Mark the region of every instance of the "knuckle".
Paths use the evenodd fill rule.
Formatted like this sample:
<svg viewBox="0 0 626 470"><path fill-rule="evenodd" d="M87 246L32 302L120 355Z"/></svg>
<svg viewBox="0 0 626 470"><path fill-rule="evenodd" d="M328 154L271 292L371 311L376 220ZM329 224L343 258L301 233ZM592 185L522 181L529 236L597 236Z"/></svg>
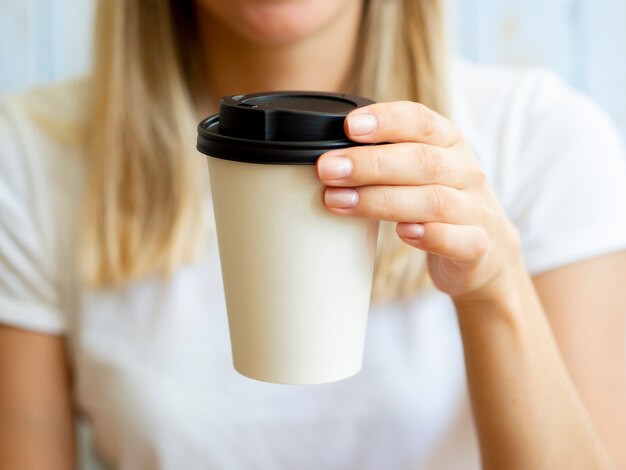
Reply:
<svg viewBox="0 0 626 470"><path fill-rule="evenodd" d="M450 204L450 193L442 186L437 185L432 187L427 201L428 211L434 219L440 221L445 220Z"/></svg>
<svg viewBox="0 0 626 470"><path fill-rule="evenodd" d="M413 107L420 104L407 100L401 100L395 102L395 109L397 112L404 113L410 113Z"/></svg>
<svg viewBox="0 0 626 470"><path fill-rule="evenodd" d="M415 113L413 107L417 104L409 101L404 100L400 101L393 102L390 107L390 111L396 121L403 122L409 119L414 119Z"/></svg>
<svg viewBox="0 0 626 470"><path fill-rule="evenodd" d="M427 138L432 136L436 133L437 127L436 116L429 108L422 104L417 104L416 112L420 117L421 133Z"/></svg>
<svg viewBox="0 0 626 470"><path fill-rule="evenodd" d="M416 123L420 129L420 133L426 137L433 135L436 131L437 124L435 114L428 107L423 104L406 100L404 101L398 101L393 104L392 110L395 115L396 119L410 123Z"/></svg>
<svg viewBox="0 0 626 470"><path fill-rule="evenodd" d="M442 171L442 161L440 153L432 147L425 145L419 145L419 153L420 165L425 177L435 181Z"/></svg>
<svg viewBox="0 0 626 470"><path fill-rule="evenodd" d="M374 211L376 215L380 218L388 218L392 211L392 206L393 206L390 194L385 188L377 188L375 192L374 203Z"/></svg>
<svg viewBox="0 0 626 470"><path fill-rule="evenodd" d="M378 180L384 176L385 172L385 164L384 157L380 148L376 146L372 146L369 150L369 156L367 159L363 159L366 163L367 166L366 171L369 177L375 180Z"/></svg>

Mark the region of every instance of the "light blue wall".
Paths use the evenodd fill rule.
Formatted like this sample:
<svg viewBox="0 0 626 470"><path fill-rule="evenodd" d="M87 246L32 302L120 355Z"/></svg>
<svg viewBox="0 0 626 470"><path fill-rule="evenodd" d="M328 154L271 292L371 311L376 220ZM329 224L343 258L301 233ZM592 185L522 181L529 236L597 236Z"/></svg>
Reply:
<svg viewBox="0 0 626 470"><path fill-rule="evenodd" d="M478 62L503 62L544 65L555 70L566 80L595 98L617 121L626 137L626 0L448 0L452 35L456 49L460 54ZM0 0L0 95L38 83L83 73L87 70L90 42L90 21L95 0Z"/></svg>
<svg viewBox="0 0 626 470"><path fill-rule="evenodd" d="M458 53L478 62L503 62L521 64L537 64L552 68L570 83L593 97L614 117L626 137L626 36L626 0L449 0L452 32Z"/></svg>
<svg viewBox="0 0 626 470"><path fill-rule="evenodd" d="M89 51L91 44L91 22L94 0L0 0L0 95L40 83L85 73L89 65Z"/></svg>

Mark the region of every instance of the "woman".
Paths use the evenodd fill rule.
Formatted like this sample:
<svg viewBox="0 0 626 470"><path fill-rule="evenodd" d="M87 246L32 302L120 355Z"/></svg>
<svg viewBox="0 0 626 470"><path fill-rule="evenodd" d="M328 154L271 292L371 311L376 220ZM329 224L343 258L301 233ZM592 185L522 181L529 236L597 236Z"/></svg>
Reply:
<svg viewBox="0 0 626 470"><path fill-rule="evenodd" d="M594 105L543 71L477 67L447 59L443 40L441 3L437 0L215 0L143 2L100 1L94 76L86 83L66 84L6 100L0 109L0 434L0 468L65 469L74 467L74 409L91 421L98 454L114 468L298 468L463 468L520 469L626 468L626 369L624 362L626 247L626 171L617 131ZM330 212L387 220L381 242L363 372L347 380L321 386L281 386L252 381L236 374L231 367L222 290L203 159L193 151L195 122L215 110L221 95L278 89L349 91L374 98L380 103L349 114L345 128L351 139L376 145L325 154L316 165Z"/></svg>

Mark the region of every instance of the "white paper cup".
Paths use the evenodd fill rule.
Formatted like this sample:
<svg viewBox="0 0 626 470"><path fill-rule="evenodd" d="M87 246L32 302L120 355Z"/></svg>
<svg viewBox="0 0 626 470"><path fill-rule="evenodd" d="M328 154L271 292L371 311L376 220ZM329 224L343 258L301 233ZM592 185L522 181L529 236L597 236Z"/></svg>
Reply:
<svg viewBox="0 0 626 470"><path fill-rule="evenodd" d="M227 158L208 157L211 187L228 315L234 366L243 375L267 382L297 384L312 384L336 381L353 375L361 370L379 222L332 214L323 205L323 186L318 179L314 164L250 163L251 155Z"/></svg>

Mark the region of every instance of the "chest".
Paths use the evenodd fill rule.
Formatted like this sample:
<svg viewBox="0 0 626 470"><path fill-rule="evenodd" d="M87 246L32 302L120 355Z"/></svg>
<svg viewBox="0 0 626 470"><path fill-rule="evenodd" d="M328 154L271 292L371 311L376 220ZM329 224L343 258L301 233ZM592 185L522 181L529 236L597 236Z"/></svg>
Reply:
<svg viewBox="0 0 626 470"><path fill-rule="evenodd" d="M432 293L411 304L376 308L370 313L363 370L354 377L340 382L313 386L292 386L261 383L241 376L232 368L227 319L216 247L211 247L205 257L194 265L180 269L169 281L148 280L122 291L85 293L81 301L73 340L76 377L76 395L81 412L91 421L97 446L104 458L123 468L320 468L366 468L381 459L397 458L415 462L446 433L464 389L461 348L451 307L444 298Z"/></svg>

